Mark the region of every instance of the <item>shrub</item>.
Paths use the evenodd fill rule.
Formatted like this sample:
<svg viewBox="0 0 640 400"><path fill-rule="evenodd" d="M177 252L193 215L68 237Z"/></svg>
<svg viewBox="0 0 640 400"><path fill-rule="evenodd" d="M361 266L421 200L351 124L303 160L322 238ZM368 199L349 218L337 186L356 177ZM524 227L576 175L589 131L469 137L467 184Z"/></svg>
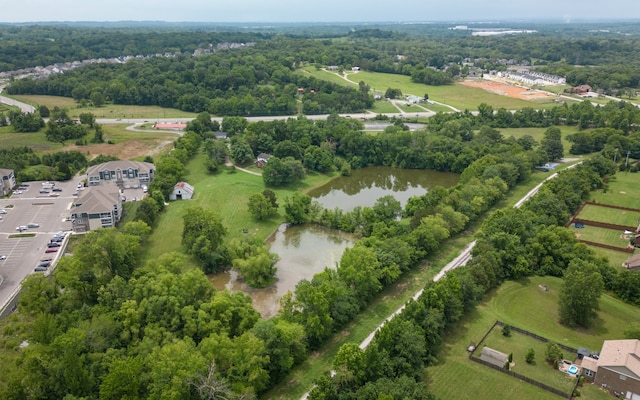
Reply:
<svg viewBox="0 0 640 400"><path fill-rule="evenodd" d="M503 336L508 337L512 336L511 335L511 329L510 325L506 324L505 324L502 329L502 332Z"/></svg>

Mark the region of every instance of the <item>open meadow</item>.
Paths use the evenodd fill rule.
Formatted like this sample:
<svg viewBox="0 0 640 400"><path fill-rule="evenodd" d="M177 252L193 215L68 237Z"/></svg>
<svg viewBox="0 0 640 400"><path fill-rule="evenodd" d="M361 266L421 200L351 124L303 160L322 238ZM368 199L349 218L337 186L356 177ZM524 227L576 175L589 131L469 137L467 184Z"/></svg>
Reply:
<svg viewBox="0 0 640 400"><path fill-rule="evenodd" d="M427 378L431 392L441 399L471 400L516 399L558 399L556 395L472 361L468 359L467 346L471 343L477 343L497 319L512 325L574 348L583 347L599 351L604 340L624 338L624 330L628 328L628 321L636 321L640 319L640 309L624 303L605 294L600 298L600 309L591 329L572 329L558 323L558 295L562 285L561 278L534 276L523 280L506 282L493 292L472 312L466 315L447 336L444 348L439 357L440 361L436 366L427 368ZM590 400L611 398L608 394L590 384L579 389L582 394L581 398ZM544 354L540 354L536 350L536 363L543 363ZM522 363L522 357L514 352L514 359L518 365ZM549 291L541 290L540 285L546 285ZM571 359L571 355L565 354L565 358Z"/></svg>
<svg viewBox="0 0 640 400"><path fill-rule="evenodd" d="M87 145L77 145L74 141L70 140L63 143L47 141L45 134L45 129L34 133L13 133L11 127L0 127L0 149L6 149L12 147L30 147L37 153L47 153L76 150L85 154L90 160L99 154L115 156L121 159L142 159L147 155L156 156L162 152L168 150L173 142L177 138L177 134L156 131L142 132L130 131L123 125L103 125L105 143L89 143L94 133L90 132L84 139Z"/></svg>
<svg viewBox="0 0 640 400"><path fill-rule="evenodd" d="M349 71L345 72L345 79L335 72L317 69L313 66L306 66L303 73L307 73L317 78L348 86L355 86L362 80L369 86L374 94L384 95L387 88L396 88L401 90L404 95L412 94L418 96L423 96L427 93L430 99L449 105L461 110L476 110L478 105L482 103L488 104L495 108L518 109L528 107L540 108L551 107L555 106L551 99L543 103L539 100L529 101L500 95L478 88L470 87L459 84L437 86L433 86L412 82L410 77L405 75L364 71L353 72Z"/></svg>
<svg viewBox="0 0 640 400"><path fill-rule="evenodd" d="M124 105L109 104L99 107L87 106L82 108L74 99L60 96L30 95L15 95L10 97L34 106L43 105L51 110L55 107L63 108L67 109L70 117L77 118L80 114L89 112L94 114L98 118L120 118L124 119L131 118L146 118L150 119L167 118L195 118L196 114L175 109L152 106Z"/></svg>
<svg viewBox="0 0 640 400"><path fill-rule="evenodd" d="M286 198L299 191L305 192L314 187L319 186L329 181L331 177L325 175L309 174L301 184L285 188L270 188L276 193L280 207L279 214L265 221L258 221L250 215L247 205L247 200L251 195L261 192L266 188L261 177L234 169L223 168L216 175L208 174L204 166L205 154L198 154L186 165L185 181L195 187L195 194L192 200L170 202L166 209L160 216L149 240L149 244L146 252L147 258L153 258L163 253L181 250L181 244L183 217L188 207L197 206L215 210L222 218L223 223L228 231L226 241L251 235L262 241L273 233L280 224L284 222L284 210L283 205ZM245 228L248 233L242 233Z"/></svg>

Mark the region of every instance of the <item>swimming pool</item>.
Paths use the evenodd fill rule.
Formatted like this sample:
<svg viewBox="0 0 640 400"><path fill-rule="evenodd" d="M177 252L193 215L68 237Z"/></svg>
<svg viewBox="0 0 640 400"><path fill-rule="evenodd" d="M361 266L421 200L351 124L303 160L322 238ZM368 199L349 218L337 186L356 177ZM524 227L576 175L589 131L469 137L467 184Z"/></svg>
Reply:
<svg viewBox="0 0 640 400"><path fill-rule="evenodd" d="M573 375L577 374L578 370L578 367L575 365L571 365L568 369L567 371L568 373Z"/></svg>

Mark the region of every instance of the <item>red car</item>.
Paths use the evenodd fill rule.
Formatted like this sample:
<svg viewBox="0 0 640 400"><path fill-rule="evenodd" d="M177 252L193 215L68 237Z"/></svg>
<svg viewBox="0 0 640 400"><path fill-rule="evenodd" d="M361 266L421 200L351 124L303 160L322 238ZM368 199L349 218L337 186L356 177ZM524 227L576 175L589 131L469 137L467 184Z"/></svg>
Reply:
<svg viewBox="0 0 640 400"><path fill-rule="evenodd" d="M58 250L58 248L47 248L45 251L45 253L50 253L57 252Z"/></svg>

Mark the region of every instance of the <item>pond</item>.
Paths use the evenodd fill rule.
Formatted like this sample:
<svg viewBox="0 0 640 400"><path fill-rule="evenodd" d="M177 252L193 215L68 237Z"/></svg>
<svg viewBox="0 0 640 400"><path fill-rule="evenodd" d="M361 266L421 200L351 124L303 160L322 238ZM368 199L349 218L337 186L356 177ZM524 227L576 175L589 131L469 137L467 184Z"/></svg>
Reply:
<svg viewBox="0 0 640 400"><path fill-rule="evenodd" d="M233 271L212 275L210 279L217 290L241 291L251 296L254 308L266 319L276 315L279 309L280 298L289 291L293 291L298 283L304 279L311 280L314 275L322 271L325 267L336 268L346 247L352 247L356 240L353 235L316 225L290 226L283 225L267 240L271 252L278 254L280 260L277 264L277 282L265 289L254 289L239 279L237 272ZM450 187L458 182L459 174L438 172L423 170L408 170L385 167L372 167L353 171L351 177L339 177L308 194L316 200L325 208L331 209L338 207L346 211L350 211L357 206L373 206L378 198L391 194L404 206L410 197L424 194L434 186Z"/></svg>
<svg viewBox="0 0 640 400"><path fill-rule="evenodd" d="M356 240L354 236L346 233L316 225L290 226L282 225L267 241L270 246L270 251L279 255L280 259L276 265L277 269L277 282L265 289L255 289L250 287L243 281L238 279L238 274L234 271L211 275L210 279L217 290L228 289L233 292L241 291L250 295L255 309L266 319L276 315L279 309L279 299L289 291L293 291L298 282L304 279L310 280L317 273L323 271L325 267L335 268L346 248L352 247Z"/></svg>
<svg viewBox="0 0 640 400"><path fill-rule="evenodd" d="M431 188L436 186L451 187L458 183L459 174L427 170L401 169L386 167L370 167L351 171L353 175L346 177L339 177L320 187L311 191L307 194L320 203L323 208L332 210L337 207L346 212L351 211L358 206L373 206L377 199L391 194L396 200L400 201L403 209L410 197L424 195Z"/></svg>

